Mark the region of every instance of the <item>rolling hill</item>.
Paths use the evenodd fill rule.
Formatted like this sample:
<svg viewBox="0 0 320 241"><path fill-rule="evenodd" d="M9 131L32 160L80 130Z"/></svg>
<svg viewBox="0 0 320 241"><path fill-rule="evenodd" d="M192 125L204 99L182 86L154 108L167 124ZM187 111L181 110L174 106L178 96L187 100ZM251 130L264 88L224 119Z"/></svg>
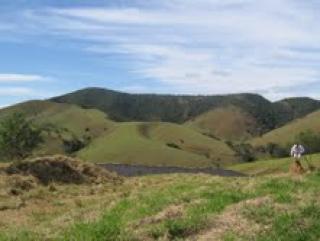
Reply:
<svg viewBox="0 0 320 241"><path fill-rule="evenodd" d="M106 114L97 110L91 109L83 109L75 105L54 103L49 101L31 101L23 103L11 107L0 110L0 119L15 112L23 113L26 117L34 120L39 125L44 126L47 128L54 129L54 133L49 134L44 134L44 138L45 142L37 152L37 154L52 154L65 153L63 142L72 139L78 139L80 140L86 137L93 139L103 134L113 127L115 123L113 121L109 120Z"/></svg>
<svg viewBox="0 0 320 241"><path fill-rule="evenodd" d="M266 144L270 142L282 144L292 139L299 130L311 129L316 131L320 129L317 121L320 112L308 113L319 107L319 101L306 98L292 98L273 103L258 95L250 94L238 94L222 96L188 96L127 94L98 88L89 88L45 101L30 101L0 110L0 119L14 112L22 112L37 123L52 130L44 134L45 143L33 154L37 155L50 154L67 154L80 157L85 160L94 162L138 164L149 165L182 166L192 167L233 164L242 160L242 155L247 155L247 147L242 145L242 141L248 141L255 146Z"/></svg>
<svg viewBox="0 0 320 241"><path fill-rule="evenodd" d="M240 141L248 139L259 134L261 131L256 119L252 116L250 114L246 113L239 108L232 106L222 108L217 108L200 115L193 119L185 123L185 125L206 134L220 139L236 141Z"/></svg>
<svg viewBox="0 0 320 241"><path fill-rule="evenodd" d="M214 108L228 106L232 104L248 111L258 118L261 123L265 120L270 111L270 105L272 105L269 101L258 95L250 94L244 94L220 96L182 96L166 95L144 94L130 94L112 91L104 89L94 88L88 88L58 97L51 99L56 102L75 104L87 108L96 108L108 114L111 119L118 121L160 121L178 123L183 123L197 116ZM262 113L260 113L262 109L266 110Z"/></svg>
<svg viewBox="0 0 320 241"><path fill-rule="evenodd" d="M317 100L305 97L301 97L297 98L288 98L274 103L275 108L277 115L277 119L278 125L277 127L281 126L289 122L298 118L300 118L317 110L320 108L319 104L320 102Z"/></svg>
<svg viewBox="0 0 320 241"><path fill-rule="evenodd" d="M113 163L125 163L151 165L180 166L211 166L217 163L222 165L236 162L239 158L224 142L213 139L189 128L181 125L168 123L137 123L133 122L127 123L117 123L110 120L106 114L98 110L90 109L84 109L75 105L45 101L30 101L0 110L0 119L15 112L20 112L25 114L28 118L32 119L39 125L51 128L55 132L48 134L44 134L44 143L33 155L56 154L68 154L79 156L85 160L96 162ZM84 145L79 147L79 152L75 150L71 152L67 152L68 142L77 141L86 142Z"/></svg>
<svg viewBox="0 0 320 241"><path fill-rule="evenodd" d="M289 143L294 141L295 136L301 132L305 131L310 130L316 133L320 133L320 111L316 111L302 118L298 119L297 119L282 127L269 132L262 136L254 139L249 142L255 146L264 145L265 145L269 143L274 143L278 144L282 146L286 146Z"/></svg>
<svg viewBox="0 0 320 241"><path fill-rule="evenodd" d="M63 103L75 104L87 108L93 108L98 109L108 114L111 119L117 121L160 121L178 123L179 124L193 120L199 116L215 109L227 108L234 106L236 111L235 115L239 115L239 111L244 113L250 117L249 122L254 121L256 129L249 132L261 134L283 125L295 118L299 118L320 108L320 101L307 98L294 98L272 103L261 96L254 94L241 94L209 96L182 96L166 95L144 94L131 94L119 92L98 88L88 88L61 96L53 98L52 101ZM203 118L210 120L210 114Z"/></svg>
<svg viewBox="0 0 320 241"><path fill-rule="evenodd" d="M137 164L153 166L171 166L198 167L211 166L218 163L222 165L238 161L235 153L223 142L212 139L190 129L175 124L163 123L138 123L132 122L119 124L114 128L112 132L98 138L93 141L90 145L79 152L78 156L85 160L90 160L103 163L110 162L114 163Z"/></svg>
<svg viewBox="0 0 320 241"><path fill-rule="evenodd" d="M63 104L47 101L31 101L23 103L17 105L0 110L0 118L11 114L15 112L19 112L25 114L29 118L33 119L39 123L49 123L54 124L67 129L71 131L77 135L83 134L87 131L95 137L101 134L102 130L110 128L115 124L113 121L109 120L107 115L100 111L93 109L84 109L78 106L69 104Z"/></svg>

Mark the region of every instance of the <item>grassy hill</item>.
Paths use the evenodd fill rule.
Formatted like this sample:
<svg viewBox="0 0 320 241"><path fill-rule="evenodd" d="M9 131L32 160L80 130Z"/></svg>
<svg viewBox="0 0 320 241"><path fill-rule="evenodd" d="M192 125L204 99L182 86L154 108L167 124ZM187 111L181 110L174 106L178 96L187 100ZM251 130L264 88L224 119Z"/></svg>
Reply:
<svg viewBox="0 0 320 241"><path fill-rule="evenodd" d="M33 155L56 154L69 154L66 149L66 143L74 140L87 141L82 150L70 154L79 156L85 160L96 162L127 163L135 164L196 167L201 166L212 166L215 162L223 165L236 162L239 158L224 142L216 140L195 131L190 128L175 124L165 123L117 123L109 120L107 115L99 110L89 109L84 109L78 106L69 104L58 103L47 101L30 101L0 111L0 119L15 112L22 112L29 118L34 120L37 124L52 127L58 131L48 135L44 134L44 144Z"/></svg>
<svg viewBox="0 0 320 241"><path fill-rule="evenodd" d="M249 240L266 241L276 240L283 241L318 241L320 236L320 217L319 192L320 176L317 172L300 176L293 176L286 174L259 177L225 178L206 175L187 175L183 174L161 175L125 179L122 184L106 183L67 184L63 183L55 183L45 186L37 182L34 176L17 175L10 175L0 172L0 216L0 241L29 241L52 240L62 241L66 240L93 241L98 240L113 241L117 240L128 241L150 241L161 240L166 241L181 240L190 241L194 240L201 241L213 240L218 241L245 241Z"/></svg>
<svg viewBox="0 0 320 241"><path fill-rule="evenodd" d="M319 102L320 101L305 97L301 97L297 98L288 98L274 103L274 107L276 111L278 118L277 123L278 121L278 127L283 125L291 121L302 117L319 109Z"/></svg>
<svg viewBox="0 0 320 241"><path fill-rule="evenodd" d="M50 154L65 153L63 146L63 140L69 140L73 138L82 139L86 136L92 139L96 138L111 129L115 123L109 120L106 114L100 111L92 109L83 109L79 106L67 104L61 104L48 101L30 101L0 110L0 118L3 118L15 112L17 112L25 114L27 118L33 119L38 125L43 125L57 130L57 134L45 135L44 138L45 142L37 152L37 154Z"/></svg>
<svg viewBox="0 0 320 241"><path fill-rule="evenodd" d="M94 88L89 88L55 98L50 101L31 101L0 110L0 119L14 112L22 112L39 124L55 129L55 133L44 134L45 143L33 154L37 155L50 154L70 154L94 162L130 163L135 164L197 167L201 166L224 165L231 164L241 160L240 155L248 155L248 147L236 144L256 136L290 120L306 114L318 107L319 101L306 98L293 98L273 103L258 95L250 94L239 94L220 96L183 96L161 95L135 95ZM313 130L318 130L318 111L301 119L297 119L291 123L250 141L254 146L266 144L270 142L279 143L287 143L294 136L296 132L306 127ZM227 140L233 141L233 148L227 145Z"/></svg>
<svg viewBox="0 0 320 241"><path fill-rule="evenodd" d="M114 124L108 117L105 113L94 109L84 109L80 107L75 105L65 104L59 104L54 102L46 101L30 101L0 110L0 118L11 114L15 112L19 112L24 114L28 117L35 120L38 123L50 123L67 129L78 135L82 134L88 131L94 136L99 136L105 128L111 128Z"/></svg>
<svg viewBox="0 0 320 241"><path fill-rule="evenodd" d="M295 118L300 117L320 108L320 101L304 98L300 98L288 99L278 102L273 103L258 95L254 94L237 94L221 96L181 96L165 95L143 94L130 94L97 88L88 88L51 99L56 102L76 104L86 108L95 108L107 113L112 120L121 121L160 121L178 123L186 122L217 108L221 109L231 106L237 107L234 114L239 116L239 111L244 113L254 119L256 123L257 130L249 130L255 133L263 133L280 126ZM209 119L211 115L209 114L202 118ZM228 111L234 113L229 108ZM225 114L229 117L233 115ZM243 132L246 136L247 131Z"/></svg>
<svg viewBox="0 0 320 241"><path fill-rule="evenodd" d="M251 137L255 136L263 130L259 130L259 126L255 118L249 114L236 107L230 106L231 107L219 108L215 109L207 112L198 116L191 120L185 123L186 126L189 126L203 133L206 133L220 139L238 141L247 139Z"/></svg>
<svg viewBox="0 0 320 241"><path fill-rule="evenodd" d="M278 144L282 146L286 146L288 143L293 142L296 135L303 131L311 130L312 131L316 133L320 133L320 111L316 111L316 112L310 114L302 118L298 119L297 119L286 125L280 128L279 128L267 133L261 137L257 138L255 138L249 142L255 146L264 145L268 143L274 143Z"/></svg>
<svg viewBox="0 0 320 241"><path fill-rule="evenodd" d="M178 125L166 123L137 123L136 122L119 124L109 133L94 140L90 145L79 152L78 156L85 160L91 160L95 162L110 162L115 163L138 164L160 166L185 166L190 167L211 166L215 163L227 164L238 160L234 152L223 142L212 139L192 130Z"/></svg>

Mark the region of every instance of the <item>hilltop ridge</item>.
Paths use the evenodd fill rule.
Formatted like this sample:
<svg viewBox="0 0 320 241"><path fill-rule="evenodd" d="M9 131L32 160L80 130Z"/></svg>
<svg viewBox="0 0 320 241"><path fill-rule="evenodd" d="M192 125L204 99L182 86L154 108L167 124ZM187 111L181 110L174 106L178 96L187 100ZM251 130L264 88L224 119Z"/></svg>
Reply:
<svg viewBox="0 0 320 241"><path fill-rule="evenodd" d="M223 108L233 106L246 113L254 119L259 127L258 133L261 134L283 125L293 120L293 119L302 117L320 108L320 101L304 97L290 98L275 102L272 102L257 94L244 93L240 94L218 95L171 95L149 94L132 94L100 88L87 88L50 99L55 102L74 104L87 108L95 108L107 113L110 118L115 121L158 121L171 122L180 124L189 121L198 116L216 108Z"/></svg>

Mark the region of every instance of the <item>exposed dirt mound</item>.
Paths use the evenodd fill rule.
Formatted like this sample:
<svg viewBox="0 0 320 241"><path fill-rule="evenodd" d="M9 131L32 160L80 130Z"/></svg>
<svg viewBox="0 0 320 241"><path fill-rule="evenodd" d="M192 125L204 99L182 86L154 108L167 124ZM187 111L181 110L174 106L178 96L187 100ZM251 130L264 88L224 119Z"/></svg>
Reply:
<svg viewBox="0 0 320 241"><path fill-rule="evenodd" d="M86 163L79 160L64 156L56 155L58 156L42 157L11 164L11 165L5 168L5 172L10 175L16 174L21 175L30 175L34 177L42 184L47 185L52 182L61 183L71 183L75 184L92 183L105 183L109 182L116 183L122 183L123 179L116 174L108 171L100 167L96 166L92 164Z"/></svg>
<svg viewBox="0 0 320 241"><path fill-rule="evenodd" d="M301 164L300 161L296 161L291 165L290 170L291 172L295 174L302 174L306 171L305 170Z"/></svg>

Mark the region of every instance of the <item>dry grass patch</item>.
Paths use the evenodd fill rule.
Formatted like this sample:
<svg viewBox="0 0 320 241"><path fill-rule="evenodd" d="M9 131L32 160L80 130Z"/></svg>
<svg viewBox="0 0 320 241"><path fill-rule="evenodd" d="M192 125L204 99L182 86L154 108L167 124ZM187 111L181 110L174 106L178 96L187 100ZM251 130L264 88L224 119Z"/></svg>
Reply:
<svg viewBox="0 0 320 241"><path fill-rule="evenodd" d="M90 164L84 163L78 160L62 156L53 156L51 157L43 157L17 163L2 165L0 171L0 214L1 218L0 227L0 234L9 234L10 238L7 240L15 240L14 232L12 234L12 228L20 230L31 230L42 238L51 239L57 236L76 221L94 221L98 219L106 209L112 205L112 201L119 198L122 192L124 179L115 174Z"/></svg>
<svg viewBox="0 0 320 241"><path fill-rule="evenodd" d="M216 241L225 240L225 235L230 232L235 233L239 236L239 241L241 235L250 233L253 237L257 232L261 231L262 227L253 221L248 219L243 215L243 211L246 206L249 206L253 208L258 208L263 205L267 203L272 202L272 199L268 197L260 197L258 198L250 199L228 206L221 214L214 216L209 220L210 224L208 229L200 234L199 234L188 239L190 241Z"/></svg>
<svg viewBox="0 0 320 241"><path fill-rule="evenodd" d="M146 225L155 224L159 223L165 220L175 219L183 216L184 212L184 206L182 205L171 205L167 207L162 211L153 216L147 217L141 220L135 225L134 226L138 227L142 225Z"/></svg>
<svg viewBox="0 0 320 241"><path fill-rule="evenodd" d="M91 164L86 163L79 160L64 156L57 155L53 156L42 157L30 160L20 162L16 162L10 165L3 170L10 175L14 174L23 175L29 175L37 178L40 183L47 185L52 182L61 183L72 183L76 184L91 183L104 183L108 182L121 183L122 179L117 175L106 170Z"/></svg>

